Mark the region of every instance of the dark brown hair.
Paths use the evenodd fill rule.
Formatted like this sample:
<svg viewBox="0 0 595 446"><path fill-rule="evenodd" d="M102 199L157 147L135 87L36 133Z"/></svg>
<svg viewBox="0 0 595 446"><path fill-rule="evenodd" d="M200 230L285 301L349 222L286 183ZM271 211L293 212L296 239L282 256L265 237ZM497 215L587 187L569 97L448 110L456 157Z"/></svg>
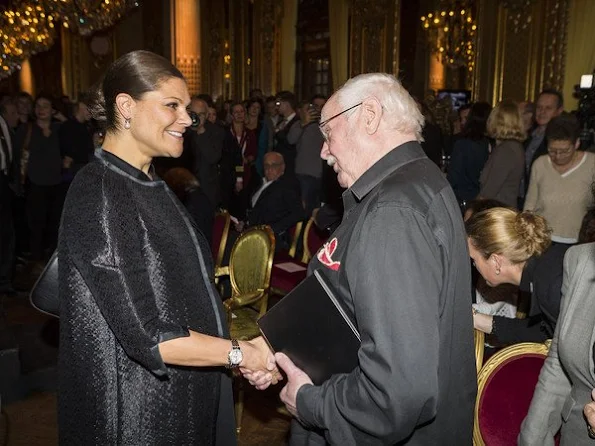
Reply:
<svg viewBox="0 0 595 446"><path fill-rule="evenodd" d="M94 89L93 98L90 102L90 110L94 118L102 124L106 131L113 131L118 130L118 116L116 102L117 94L126 93L136 100L140 100L145 93L156 90L162 82L170 78L184 79L183 74L165 58L149 51L140 50L128 53L122 56L110 65L103 79Z"/></svg>
<svg viewBox="0 0 595 446"><path fill-rule="evenodd" d="M197 179L188 169L181 167L176 167L168 170L163 177L163 179L169 187L180 200L184 201L187 193L199 187L199 183Z"/></svg>
<svg viewBox="0 0 595 446"><path fill-rule="evenodd" d="M575 144L580 135L580 125L576 117L568 113L564 112L558 116L551 119L546 128L546 137L548 141L569 141Z"/></svg>

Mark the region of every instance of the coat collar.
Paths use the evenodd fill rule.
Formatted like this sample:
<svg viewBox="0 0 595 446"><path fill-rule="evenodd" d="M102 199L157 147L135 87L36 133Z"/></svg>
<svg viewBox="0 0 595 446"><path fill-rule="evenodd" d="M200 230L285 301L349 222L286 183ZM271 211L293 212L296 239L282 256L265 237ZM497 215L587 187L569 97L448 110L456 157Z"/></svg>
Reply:
<svg viewBox="0 0 595 446"><path fill-rule="evenodd" d="M142 182L152 182L160 179L156 176L155 170L152 164L149 169L151 177L146 174L112 153L99 148L95 153L96 157L116 167L128 175Z"/></svg>

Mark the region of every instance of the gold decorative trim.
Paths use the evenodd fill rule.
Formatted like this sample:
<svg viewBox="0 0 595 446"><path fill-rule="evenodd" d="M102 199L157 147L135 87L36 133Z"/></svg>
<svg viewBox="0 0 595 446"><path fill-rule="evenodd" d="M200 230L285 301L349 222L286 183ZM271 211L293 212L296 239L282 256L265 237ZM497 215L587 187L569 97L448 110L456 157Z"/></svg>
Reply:
<svg viewBox="0 0 595 446"><path fill-rule="evenodd" d="M501 3L498 5L497 24L497 35L495 64L494 75L494 83L492 103L495 107L502 99L502 95L504 72L505 51L507 20L507 13Z"/></svg>
<svg viewBox="0 0 595 446"><path fill-rule="evenodd" d="M483 365L483 360L485 345L485 333L479 330L474 329L474 340L475 346L476 366L478 375Z"/></svg>
<svg viewBox="0 0 595 446"><path fill-rule="evenodd" d="M490 358L481 369L478 376L478 390L474 413L473 442L474 446L486 446L482 437L479 422L479 405L488 380L503 364L516 357L528 354L542 355L544 358L547 357L549 350L549 345L545 343L536 343L526 342L507 347L501 350Z"/></svg>

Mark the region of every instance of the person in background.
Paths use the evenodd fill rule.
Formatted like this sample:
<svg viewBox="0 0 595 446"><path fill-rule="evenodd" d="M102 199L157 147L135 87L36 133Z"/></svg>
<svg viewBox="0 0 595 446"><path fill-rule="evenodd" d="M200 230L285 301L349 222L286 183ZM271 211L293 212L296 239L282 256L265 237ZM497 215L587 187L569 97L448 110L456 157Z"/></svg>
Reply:
<svg viewBox="0 0 595 446"><path fill-rule="evenodd" d="M466 208L466 203L476 198L480 191L480 175L489 156L490 143L486 133L487 121L491 111L491 106L484 102L477 102L470 107L466 123L454 144L451 156L447 177L462 208Z"/></svg>
<svg viewBox="0 0 595 446"><path fill-rule="evenodd" d="M427 157L435 163L438 167L442 167L444 148L444 146L441 128L436 124L436 120L431 110L424 102L419 103L424 119L424 126L422 132L422 140L421 145Z"/></svg>
<svg viewBox="0 0 595 446"><path fill-rule="evenodd" d="M282 91L277 94L277 102L279 113L282 117L275 128L274 139L274 150L282 155L285 161L286 167L286 174L291 176L295 175L295 163L297 152L296 145L289 142L287 138L289 131L295 122L299 122L300 118L297 114L297 101L295 96L292 92L286 91Z"/></svg>
<svg viewBox="0 0 595 446"><path fill-rule="evenodd" d="M13 281L13 271L15 255L15 231L13 213L13 191L10 187L14 184L17 167L15 163L15 155L13 147L14 134L12 129L17 126L18 116L15 103L9 96L0 100L0 296L14 294Z"/></svg>
<svg viewBox="0 0 595 446"><path fill-rule="evenodd" d="M61 152L59 133L60 123L53 120L53 114L52 98L41 93L36 99L34 105L36 121L20 126L15 137L14 145L17 149L20 185L24 187L26 199L27 217L30 234L29 238L30 260L35 272L40 272L44 265L46 260L56 247L60 218L64 196L62 185L62 172L63 162Z"/></svg>
<svg viewBox="0 0 595 446"><path fill-rule="evenodd" d="M589 207L593 205L593 197L591 193L591 185L595 179L595 154L578 150L580 143L580 127L576 118L572 115L564 113L550 120L545 132L548 148L548 153L540 157L534 162L524 206L524 210L531 210L545 217L553 230L552 241L559 243L573 244L577 242L581 221Z"/></svg>
<svg viewBox="0 0 595 446"><path fill-rule="evenodd" d="M78 172L84 166L93 158L94 150L94 146L93 137L89 125L91 119L91 115L85 102L86 98L75 102L72 106L73 109L72 118L63 123L60 127L59 134L59 140L63 158L63 167L66 172L65 182L69 183Z"/></svg>
<svg viewBox="0 0 595 446"><path fill-rule="evenodd" d="M258 153L255 165L258 173L261 178L264 174L263 163L264 155L268 152L274 150L274 143L275 129L282 118L279 114L277 105L276 104L276 99L273 95L266 98L263 123L263 127L258 140Z"/></svg>
<svg viewBox="0 0 595 446"><path fill-rule="evenodd" d="M595 435L592 413L592 397L595 393L595 380L593 366L595 356L593 340L595 336L595 307L593 303L593 285L595 281L595 243L590 243L569 247L564 260L564 278L562 290L562 305L559 321L545 362L541 370L528 413L523 421L518 439L518 446L553 446L558 443L555 437L560 430L560 446L589 446L593 444Z"/></svg>
<svg viewBox="0 0 595 446"><path fill-rule="evenodd" d="M207 120L212 124L217 124L217 111L215 107L214 106L210 106L208 107L207 116Z"/></svg>
<svg viewBox="0 0 595 446"><path fill-rule="evenodd" d="M60 444L181 444L236 445L231 384L224 366L262 372L266 383L275 383L274 364L268 348L262 338L247 342L230 340L222 303L211 280L214 274L209 245L200 231L196 230L183 206L163 181L156 177L152 162L154 156L179 157L183 150L183 134L192 121L186 110L191 100L183 76L167 59L147 51L135 51L124 55L111 64L98 86L92 108L94 117L102 122L106 131L103 147L96 152L96 159L77 174L67 196L60 232L59 253L60 257L59 282L61 300L58 417Z"/></svg>
<svg viewBox="0 0 595 446"><path fill-rule="evenodd" d="M535 125L535 104L532 102L519 102L519 109L521 113L522 118L525 130L528 136L531 135Z"/></svg>
<svg viewBox="0 0 595 446"><path fill-rule="evenodd" d="M529 314L526 319L510 319L505 317L488 315L474 311L473 319L475 328L485 333L494 335L501 344L510 344L524 342L542 342L552 337L559 317L564 256L568 246L551 243L551 230L543 217L530 212L522 212L508 208L492 208L473 215L465 224L468 237L469 254L476 268L488 285L494 287L504 283L519 286L520 292L531 293L531 302Z"/></svg>
<svg viewBox="0 0 595 446"><path fill-rule="evenodd" d="M321 107L315 104L314 98L309 101L304 101L300 104L299 111L300 121L294 123L287 134L287 139L290 144L295 144L297 152L295 173L300 186L301 193L305 211L306 218L310 217L314 209L319 207L321 202L321 192L322 162L320 158L320 152L324 141L320 130L318 126L319 122Z"/></svg>
<svg viewBox="0 0 595 446"><path fill-rule="evenodd" d="M19 92L16 98L17 107L19 118L19 124L26 124L34 120L33 109L33 98L29 93L25 92Z"/></svg>
<svg viewBox="0 0 595 446"><path fill-rule="evenodd" d="M495 144L492 148L488 159L480 175L480 189L478 197L496 199L504 203L509 207L516 208L518 204L518 194L520 183L524 173L524 153L522 143L526 137L520 113L516 104L512 102L502 102L491 111L487 123L487 131L489 136L495 140Z"/></svg>
<svg viewBox="0 0 595 446"><path fill-rule="evenodd" d="M200 231L210 244L212 236L213 226L215 214L215 208L211 201L203 191L196 177L188 169L177 167L167 171L163 179L185 207Z"/></svg>

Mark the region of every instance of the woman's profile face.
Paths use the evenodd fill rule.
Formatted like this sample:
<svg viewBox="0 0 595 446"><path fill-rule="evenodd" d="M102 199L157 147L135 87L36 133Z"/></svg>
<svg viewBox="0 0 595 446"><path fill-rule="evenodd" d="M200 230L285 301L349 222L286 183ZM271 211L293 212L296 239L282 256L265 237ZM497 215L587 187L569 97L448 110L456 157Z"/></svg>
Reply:
<svg viewBox="0 0 595 446"><path fill-rule="evenodd" d="M179 157L183 150L183 135L186 129L192 122L187 110L190 103L190 98L185 80L173 77L162 82L158 89L145 93L141 100L136 101L131 118L131 124L130 131L139 144L140 151L146 156L155 157L159 156L166 157Z"/></svg>
<svg viewBox="0 0 595 446"><path fill-rule="evenodd" d="M504 283L500 275L496 274L496 264L491 257L487 259L474 246L472 242L468 238L468 245L470 256L476 269L485 280L489 286L494 287Z"/></svg>

